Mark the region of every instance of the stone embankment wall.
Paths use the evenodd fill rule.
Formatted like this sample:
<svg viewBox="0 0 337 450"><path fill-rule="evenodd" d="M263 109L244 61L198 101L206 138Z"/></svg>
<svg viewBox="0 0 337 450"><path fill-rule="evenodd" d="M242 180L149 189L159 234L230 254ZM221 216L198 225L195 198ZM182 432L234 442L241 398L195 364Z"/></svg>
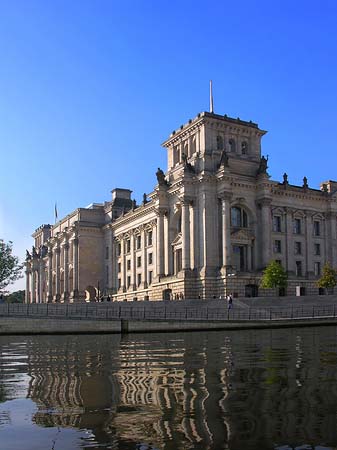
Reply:
<svg viewBox="0 0 337 450"><path fill-rule="evenodd" d="M214 330L252 329L290 327L299 326L337 325L337 318L297 319L245 321L225 321L199 320L201 321L181 320L177 321L171 320L138 320L134 319L128 320L124 319L104 320L83 320L40 318L6 317L0 317L0 335L15 335L19 334L23 335L36 334L73 334L126 333L165 332Z"/></svg>

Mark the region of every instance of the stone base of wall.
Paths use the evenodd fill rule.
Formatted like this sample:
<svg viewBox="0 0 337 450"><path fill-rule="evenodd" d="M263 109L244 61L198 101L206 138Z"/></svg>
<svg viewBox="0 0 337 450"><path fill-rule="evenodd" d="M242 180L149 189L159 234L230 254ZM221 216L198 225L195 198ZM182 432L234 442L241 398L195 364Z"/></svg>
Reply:
<svg viewBox="0 0 337 450"><path fill-rule="evenodd" d="M240 276L227 277L221 276L200 278L202 277L189 276L180 278L166 277L158 282L152 284L146 289L140 289L116 294L111 296L113 300L122 301L145 300L160 300L169 299L164 295L169 295L171 299L201 299L224 298L231 293L236 297L250 297L256 295L259 297L271 297L280 296L279 289L263 289L259 287L261 277L248 276ZM293 296L297 295L297 291L301 288L301 295L318 295L319 291L315 280L297 279L289 279L287 287L285 291L285 296Z"/></svg>

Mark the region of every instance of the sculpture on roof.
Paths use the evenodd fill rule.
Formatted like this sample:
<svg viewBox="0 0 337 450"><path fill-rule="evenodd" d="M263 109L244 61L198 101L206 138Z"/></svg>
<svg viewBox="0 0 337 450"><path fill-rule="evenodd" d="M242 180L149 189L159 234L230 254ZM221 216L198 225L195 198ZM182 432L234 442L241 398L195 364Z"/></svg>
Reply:
<svg viewBox="0 0 337 450"><path fill-rule="evenodd" d="M258 174L267 174L267 170L268 166L267 161L268 163L268 154L266 159L264 156L261 157L259 167L257 173Z"/></svg>
<svg viewBox="0 0 337 450"><path fill-rule="evenodd" d="M158 168L156 175L159 186L167 186L167 180L166 182L164 171L163 173L162 169Z"/></svg>

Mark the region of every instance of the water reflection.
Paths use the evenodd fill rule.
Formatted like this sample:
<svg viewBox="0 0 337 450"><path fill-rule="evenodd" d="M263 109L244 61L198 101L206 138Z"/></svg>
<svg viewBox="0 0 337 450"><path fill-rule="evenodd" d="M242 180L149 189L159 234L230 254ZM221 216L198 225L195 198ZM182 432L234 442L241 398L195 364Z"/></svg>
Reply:
<svg viewBox="0 0 337 450"><path fill-rule="evenodd" d="M203 449L272 449L287 445L291 448L302 445L337 447L336 415L337 409L336 366L337 362L336 327L321 327L296 330L271 330L133 335L123 337L111 335L93 336L64 336L0 337L0 402L0 429L3 442L10 438L11 448L22 448L22 443L16 447L12 432L22 424L13 425L13 414L20 401L20 411L25 411L25 425L34 449L98 448L135 449L138 442L161 450ZM41 429L45 429L47 441L41 442Z"/></svg>

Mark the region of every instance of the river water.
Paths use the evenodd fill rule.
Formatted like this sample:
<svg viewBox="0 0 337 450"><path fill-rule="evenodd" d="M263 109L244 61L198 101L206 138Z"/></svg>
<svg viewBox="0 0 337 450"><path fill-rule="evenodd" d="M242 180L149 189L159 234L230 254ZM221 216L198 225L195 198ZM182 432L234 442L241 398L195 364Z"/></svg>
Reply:
<svg viewBox="0 0 337 450"><path fill-rule="evenodd" d="M174 450L203 449L248 449L337 448L337 328L331 326L295 329L269 330L247 330L127 335L7 336L0 337L0 450L142 449Z"/></svg>

